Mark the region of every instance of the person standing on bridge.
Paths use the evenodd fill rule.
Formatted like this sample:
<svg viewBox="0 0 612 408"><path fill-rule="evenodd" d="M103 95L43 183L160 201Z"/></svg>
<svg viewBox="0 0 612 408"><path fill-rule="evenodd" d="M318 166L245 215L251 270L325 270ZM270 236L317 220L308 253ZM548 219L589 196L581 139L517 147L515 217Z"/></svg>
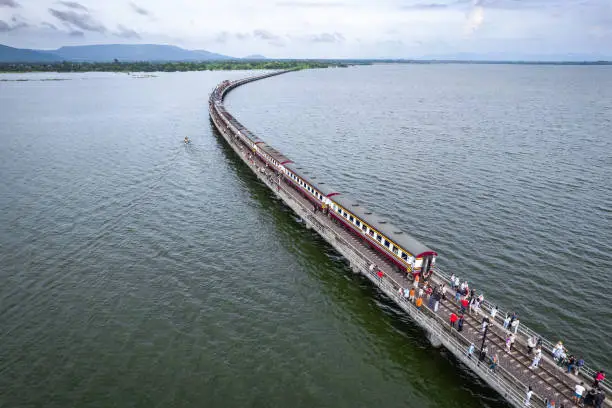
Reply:
<svg viewBox="0 0 612 408"><path fill-rule="evenodd" d="M529 367L529 369L537 368L539 365L540 360L542 356L542 353L541 348L537 348L535 351L535 355L531 364Z"/></svg>
<svg viewBox="0 0 612 408"><path fill-rule="evenodd" d="M594 376L594 381L592 385L592 387L598 387L600 383L604 381L606 377L605 375L605 371L603 370L599 370Z"/></svg>
<svg viewBox="0 0 612 408"><path fill-rule="evenodd" d="M577 406L579 402L580 401L585 390L584 382L580 382L582 383L576 385L574 394L573 399L574 402Z"/></svg>
<svg viewBox="0 0 612 408"><path fill-rule="evenodd" d="M455 328L455 325L458 319L458 317L453 311L450 316L450 324L451 328Z"/></svg>
<svg viewBox="0 0 612 408"><path fill-rule="evenodd" d="M585 364L585 362L582 356L578 359L574 369L574 374L578 376L581 369Z"/></svg>
<svg viewBox="0 0 612 408"><path fill-rule="evenodd" d="M404 288L403 291L404 292L403 294L404 298L408 303L409 301L410 303L413 292L412 289L410 289Z"/></svg>
<svg viewBox="0 0 612 408"><path fill-rule="evenodd" d="M494 323L495 319L496 315L497 315L498 311L497 305L496 305L492 307L490 313L491 319Z"/></svg>
<svg viewBox="0 0 612 408"><path fill-rule="evenodd" d="M414 275L414 279L413 286L416 288L420 287L419 286L420 274L418 274L418 273Z"/></svg>
<svg viewBox="0 0 612 408"><path fill-rule="evenodd" d="M575 366L576 362L576 359L574 355L570 355L567 360L567 374L570 374Z"/></svg>
<svg viewBox="0 0 612 408"><path fill-rule="evenodd" d="M532 355L533 350L536 346L537 342L536 337L532 335L528 340L527 344L528 350L528 354Z"/></svg>
<svg viewBox="0 0 612 408"><path fill-rule="evenodd" d="M416 306L419 311L423 303L423 299L422 297L418 297L415 303Z"/></svg>
<svg viewBox="0 0 612 408"><path fill-rule="evenodd" d="M510 316L506 314L506 316L503 323L503 327L504 329L508 329L510 322L511 319Z"/></svg>
<svg viewBox="0 0 612 408"><path fill-rule="evenodd" d="M482 321L482 330L481 330L484 334L484 330L485 332L487 326L489 325L490 321L488 317L486 316L485 316Z"/></svg>
<svg viewBox="0 0 612 408"><path fill-rule="evenodd" d="M467 351L467 356L470 360L475 350L475 346L472 342Z"/></svg>
<svg viewBox="0 0 612 408"><path fill-rule="evenodd" d="M472 314L474 309L475 309L477 300L475 297L470 297L469 304L469 314Z"/></svg>
<svg viewBox="0 0 612 408"><path fill-rule="evenodd" d="M530 400L533 394L533 391L532 386L529 386L528 389L526 396L525 402L524 405L528 407L531 406Z"/></svg>
<svg viewBox="0 0 612 408"><path fill-rule="evenodd" d="M485 361L488 351L488 349L486 345L483 345L483 347L479 354L478 361L477 365L480 366L480 363Z"/></svg>
<svg viewBox="0 0 612 408"><path fill-rule="evenodd" d="M518 318L517 319L511 322L511 329L513 330L514 334L517 334L520 321Z"/></svg>
<svg viewBox="0 0 612 408"><path fill-rule="evenodd" d="M457 331L460 332L463 330L464 322L464 316L465 315L461 314L457 323Z"/></svg>
<svg viewBox="0 0 612 408"><path fill-rule="evenodd" d="M497 353L491 358L490 362L490 366L489 367L492 372L495 373L495 370L499 362L499 359Z"/></svg>
<svg viewBox="0 0 612 408"><path fill-rule="evenodd" d="M605 394L603 390L599 389L594 399L595 408L601 408L605 399Z"/></svg>
<svg viewBox="0 0 612 408"><path fill-rule="evenodd" d="M512 325L512 323L518 318L518 314L515 312L513 312L511 316L509 324L510 324L511 327Z"/></svg>
<svg viewBox="0 0 612 408"><path fill-rule="evenodd" d="M467 313L466 312L468 307L469 301L464 297L463 297L460 302L461 306L461 314Z"/></svg>

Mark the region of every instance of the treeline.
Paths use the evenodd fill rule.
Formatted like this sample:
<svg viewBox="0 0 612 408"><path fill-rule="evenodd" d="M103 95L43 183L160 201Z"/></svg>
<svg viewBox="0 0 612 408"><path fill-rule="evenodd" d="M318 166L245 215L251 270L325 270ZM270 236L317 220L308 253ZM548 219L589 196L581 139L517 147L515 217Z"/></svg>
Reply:
<svg viewBox="0 0 612 408"><path fill-rule="evenodd" d="M55 63L0 63L0 72L173 72L225 70L239 70L278 69L282 70L293 69L302 69L336 67L346 67L346 64L334 62L306 61L221 61L195 62L120 62L116 60L112 62L70 62L66 61Z"/></svg>

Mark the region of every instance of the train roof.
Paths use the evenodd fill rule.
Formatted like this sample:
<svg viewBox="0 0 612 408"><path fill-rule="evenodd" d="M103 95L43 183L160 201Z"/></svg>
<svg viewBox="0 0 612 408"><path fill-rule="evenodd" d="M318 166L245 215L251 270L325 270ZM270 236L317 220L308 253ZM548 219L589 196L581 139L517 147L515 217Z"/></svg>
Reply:
<svg viewBox="0 0 612 408"><path fill-rule="evenodd" d="M292 161L277 150L273 147L265 143L260 143L262 144L258 144L258 148L269 154L269 155L279 163L285 165L285 163L291 163Z"/></svg>
<svg viewBox="0 0 612 408"><path fill-rule="evenodd" d="M336 189L322 181L319 181L316 176L312 176L308 170L306 170L297 164L295 163L285 165L285 167L300 177L311 185L316 189L322 194L327 197L334 196L338 195L339 193Z"/></svg>
<svg viewBox="0 0 612 408"><path fill-rule="evenodd" d="M245 128L239 128L240 132L244 135L250 140L254 143L261 143L264 141L254 134L249 130Z"/></svg>
<svg viewBox="0 0 612 408"><path fill-rule="evenodd" d="M333 198L333 200L387 237L401 247L409 252L416 257L429 254L438 255L432 250L410 235L404 232L398 227L390 223L388 220L365 207L353 199L344 195L338 195Z"/></svg>

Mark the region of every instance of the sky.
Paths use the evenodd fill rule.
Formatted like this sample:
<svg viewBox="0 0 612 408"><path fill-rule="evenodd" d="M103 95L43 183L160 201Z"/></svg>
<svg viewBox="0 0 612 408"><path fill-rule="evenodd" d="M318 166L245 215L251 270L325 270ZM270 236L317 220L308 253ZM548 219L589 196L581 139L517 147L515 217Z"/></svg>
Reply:
<svg viewBox="0 0 612 408"><path fill-rule="evenodd" d="M201 49L237 57L257 54L272 58L418 58L454 56L480 56L496 59L555 56L600 58L612 56L612 0L190 0L76 0L0 0L0 44L22 48L53 49L67 45L134 43L175 45L190 49Z"/></svg>

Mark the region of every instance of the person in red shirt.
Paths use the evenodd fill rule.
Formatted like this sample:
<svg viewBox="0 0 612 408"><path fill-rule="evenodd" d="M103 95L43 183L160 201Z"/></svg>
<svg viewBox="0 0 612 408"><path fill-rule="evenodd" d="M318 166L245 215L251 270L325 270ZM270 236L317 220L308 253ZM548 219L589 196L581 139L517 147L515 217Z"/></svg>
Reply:
<svg viewBox="0 0 612 408"><path fill-rule="evenodd" d="M464 314L468 308L469 302L465 297L463 298L462 298L460 302L461 306L461 314Z"/></svg>
<svg viewBox="0 0 612 408"><path fill-rule="evenodd" d="M384 276L384 272L380 270L378 270L377 273L378 278L382 280L383 276Z"/></svg>
<svg viewBox="0 0 612 408"><path fill-rule="evenodd" d="M450 318L450 325L453 329L455 326L456 321L457 323L458 317L455 313L451 313Z"/></svg>
<svg viewBox="0 0 612 408"><path fill-rule="evenodd" d="M596 373L594 377L594 382L592 385L592 387L596 387L598 386L600 382L604 381L606 377L605 375L605 371L601 370Z"/></svg>

